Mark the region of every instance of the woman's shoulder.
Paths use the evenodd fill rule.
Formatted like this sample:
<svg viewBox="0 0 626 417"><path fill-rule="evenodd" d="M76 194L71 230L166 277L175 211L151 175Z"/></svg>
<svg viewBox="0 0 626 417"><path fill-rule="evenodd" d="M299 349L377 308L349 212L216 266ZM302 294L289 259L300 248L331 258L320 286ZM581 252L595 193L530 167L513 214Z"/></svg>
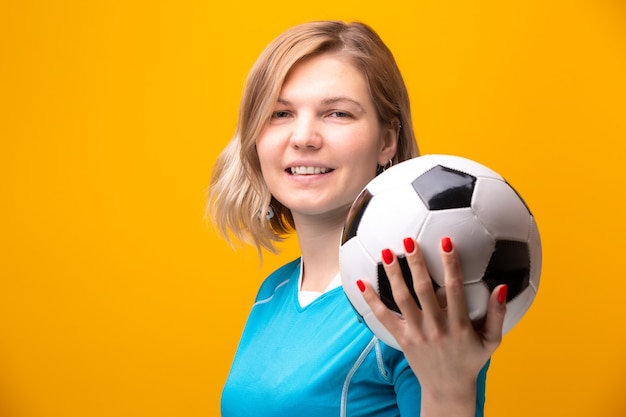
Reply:
<svg viewBox="0 0 626 417"><path fill-rule="evenodd" d="M270 297L280 288L286 286L290 283L297 283L300 272L300 258L293 260L273 271L262 283L257 296L257 301Z"/></svg>
<svg viewBox="0 0 626 417"><path fill-rule="evenodd" d="M270 282L281 282L286 279L290 279L294 278L297 280L299 277L301 265L301 258L297 258L283 265L275 270L265 279L264 284Z"/></svg>

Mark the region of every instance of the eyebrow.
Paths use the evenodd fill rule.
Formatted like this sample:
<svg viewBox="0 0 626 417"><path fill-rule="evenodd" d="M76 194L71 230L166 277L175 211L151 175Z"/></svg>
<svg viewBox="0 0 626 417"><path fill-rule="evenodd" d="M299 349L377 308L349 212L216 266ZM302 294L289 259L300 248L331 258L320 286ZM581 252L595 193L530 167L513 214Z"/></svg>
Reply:
<svg viewBox="0 0 626 417"><path fill-rule="evenodd" d="M323 98L320 103L323 105L330 105L341 102L348 102L358 106L361 111L365 113L365 108L356 100L352 98L345 96L338 96L334 97ZM291 102L283 98L277 98L277 103L285 105L291 105Z"/></svg>

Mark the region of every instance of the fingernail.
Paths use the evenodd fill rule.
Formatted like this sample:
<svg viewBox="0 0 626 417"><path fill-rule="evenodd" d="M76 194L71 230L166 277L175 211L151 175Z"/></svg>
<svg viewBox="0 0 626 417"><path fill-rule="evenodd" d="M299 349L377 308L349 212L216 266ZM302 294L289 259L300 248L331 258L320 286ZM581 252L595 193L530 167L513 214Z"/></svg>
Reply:
<svg viewBox="0 0 626 417"><path fill-rule="evenodd" d="M366 288L364 282L361 280L357 280L356 283L359 289L362 293L365 292Z"/></svg>
<svg viewBox="0 0 626 417"><path fill-rule="evenodd" d="M393 261L393 255L390 249L384 249L382 252L382 254L383 262L388 265L392 263Z"/></svg>
<svg viewBox="0 0 626 417"><path fill-rule="evenodd" d="M415 243L413 239L409 237L403 240L403 242L406 253L411 253L414 251L415 247Z"/></svg>
<svg viewBox="0 0 626 417"><path fill-rule="evenodd" d="M503 285L500 289L498 293L498 301L500 304L504 304L505 303L507 299L508 287L507 285Z"/></svg>
<svg viewBox="0 0 626 417"><path fill-rule="evenodd" d="M447 253L451 252L453 247L452 244L451 239L448 237L444 237L441 242L442 247L443 251Z"/></svg>

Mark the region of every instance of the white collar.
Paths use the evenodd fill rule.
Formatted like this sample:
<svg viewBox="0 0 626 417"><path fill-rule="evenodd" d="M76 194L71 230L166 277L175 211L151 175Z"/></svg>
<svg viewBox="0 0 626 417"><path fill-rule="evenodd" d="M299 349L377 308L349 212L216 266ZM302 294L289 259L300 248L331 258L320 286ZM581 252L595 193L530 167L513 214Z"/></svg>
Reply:
<svg viewBox="0 0 626 417"><path fill-rule="evenodd" d="M341 286L341 280L339 272L335 275L327 287L324 292L310 291L304 291L301 289L302 283L302 278L303 266L301 262L300 267L300 272L298 282L298 299L301 307L305 307L311 303L316 299L323 294Z"/></svg>

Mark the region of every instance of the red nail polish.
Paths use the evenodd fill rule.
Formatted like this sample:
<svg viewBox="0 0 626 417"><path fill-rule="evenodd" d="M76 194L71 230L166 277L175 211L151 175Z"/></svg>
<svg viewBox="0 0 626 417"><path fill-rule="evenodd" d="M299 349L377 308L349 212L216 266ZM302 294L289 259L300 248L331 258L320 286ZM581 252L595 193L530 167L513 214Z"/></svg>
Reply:
<svg viewBox="0 0 626 417"><path fill-rule="evenodd" d="M404 246L406 253L412 253L415 249L415 243L413 239L411 238L405 238L403 241Z"/></svg>
<svg viewBox="0 0 626 417"><path fill-rule="evenodd" d="M444 237L441 242L442 247L443 251L447 253L451 252L453 247L452 244L451 239L448 237Z"/></svg>
<svg viewBox="0 0 626 417"><path fill-rule="evenodd" d="M507 299L508 287L507 285L503 285L500 289L498 293L498 301L500 304L504 304L505 303Z"/></svg>
<svg viewBox="0 0 626 417"><path fill-rule="evenodd" d="M388 265L392 263L393 261L393 253L388 249L384 249L382 252L382 254L383 262Z"/></svg>
<svg viewBox="0 0 626 417"><path fill-rule="evenodd" d="M362 293L365 292L366 288L365 285L362 280L357 280L356 283L359 289Z"/></svg>

